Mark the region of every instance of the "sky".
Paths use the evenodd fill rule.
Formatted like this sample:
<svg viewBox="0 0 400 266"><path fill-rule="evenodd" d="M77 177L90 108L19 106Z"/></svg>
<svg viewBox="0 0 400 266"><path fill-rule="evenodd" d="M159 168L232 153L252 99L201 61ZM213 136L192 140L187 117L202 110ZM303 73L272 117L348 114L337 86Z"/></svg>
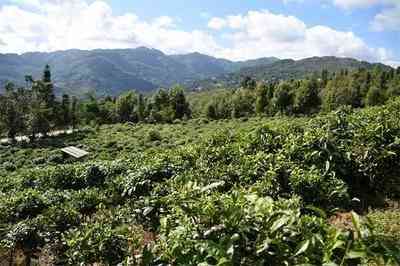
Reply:
<svg viewBox="0 0 400 266"><path fill-rule="evenodd" d="M178 54L198 52L213 56L237 61L242 60L274 56L282 59L287 58L300 59L315 56L328 56L351 57L372 62L380 62L394 66L400 66L400 0L202 0L34 0L0 0L0 53L21 53L37 51L46 52L71 49L89 49L135 48L141 46L158 49L167 54Z"/></svg>

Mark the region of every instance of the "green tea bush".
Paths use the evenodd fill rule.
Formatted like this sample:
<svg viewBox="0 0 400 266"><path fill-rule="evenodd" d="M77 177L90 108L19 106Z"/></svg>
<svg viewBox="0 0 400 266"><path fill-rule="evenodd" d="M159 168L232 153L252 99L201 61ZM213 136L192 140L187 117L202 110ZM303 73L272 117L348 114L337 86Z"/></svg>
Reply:
<svg viewBox="0 0 400 266"><path fill-rule="evenodd" d="M23 247L29 256L47 246L61 265L115 264L121 263L151 265L364 265L371 260L399 264L398 240L390 236L397 236L396 211L392 215L375 212L369 215L373 224L351 212L353 197L361 200L361 212L388 199L397 200L400 196L400 115L400 99L383 106L359 110L345 108L312 118L250 118L246 121L232 120L205 123L199 120L189 120L184 123L160 125L120 125L99 127L98 132L93 131L74 137L62 136L59 142L84 147L91 152L84 162L33 162L33 158L47 158L58 153L57 141L8 148L0 153L0 248ZM348 217L343 221L329 216L339 210L337 217ZM4 167L6 162L12 162L13 168Z"/></svg>
<svg viewBox="0 0 400 266"><path fill-rule="evenodd" d="M147 137L147 141L153 142L154 141L161 141L162 139L162 137L159 131L153 130L152 130L148 132Z"/></svg>
<svg viewBox="0 0 400 266"><path fill-rule="evenodd" d="M65 253L69 265L78 265L82 264L86 265L96 263L104 263L108 265L116 265L123 261L124 257L128 256L128 239L122 235L108 224L100 222L90 223L84 224L79 228L70 231L65 235L64 240L67 244L67 250Z"/></svg>
<svg viewBox="0 0 400 266"><path fill-rule="evenodd" d="M0 223L13 223L21 220L34 218L47 208L47 204L45 199L40 192L32 189L28 189L23 191L11 194L2 194L0 198Z"/></svg>

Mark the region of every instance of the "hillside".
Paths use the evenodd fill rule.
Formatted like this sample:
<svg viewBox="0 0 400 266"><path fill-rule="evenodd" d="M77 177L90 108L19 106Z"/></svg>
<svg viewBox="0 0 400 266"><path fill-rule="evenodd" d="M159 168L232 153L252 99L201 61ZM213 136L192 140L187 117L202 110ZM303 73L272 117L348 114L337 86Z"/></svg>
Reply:
<svg viewBox="0 0 400 266"><path fill-rule="evenodd" d="M142 47L134 49L119 49L86 51L82 50L71 50L46 53L26 53L21 55L13 54L0 54L0 91L8 80L20 85L24 85L24 75L31 75L35 78L40 78L43 68L48 63L51 67L57 94L65 92L75 95L82 95L88 91L95 91L99 95L117 95L128 89L135 89L139 91L146 92L162 87L169 87L177 84L181 84L189 88L211 88L220 85L227 87L236 87L244 76L251 76L259 80L301 78L311 73L325 69L331 71L338 71L345 68L350 70L360 68L370 69L378 65L389 68L381 64L373 64L349 58L325 57L315 57L296 61L291 59L281 60L273 57L269 57L245 61L235 62L224 59L220 59L198 53L192 53L184 55L167 55L158 50Z"/></svg>
<svg viewBox="0 0 400 266"><path fill-rule="evenodd" d="M371 63L350 58L344 58L332 57L313 57L295 61L291 59L280 60L270 64L256 65L241 68L239 71L233 73L223 74L217 77L207 79L194 82L191 86L193 88L197 88L201 87L205 88L220 87L235 87L239 86L240 82L245 76L249 76L259 80L278 80L299 79L316 72L321 72L324 68L330 72L338 72L343 69L352 70L363 68L370 70L376 67L381 67L385 70L389 70L391 67L378 63Z"/></svg>
<svg viewBox="0 0 400 266"><path fill-rule="evenodd" d="M125 124L106 125L18 146L0 145L0 261L11 261L20 254L21 261L49 262L45 265L219 265L257 265L323 265L378 265L384 259L398 265L400 226L398 208L376 210L385 198L397 200L400 192L395 185L399 182L400 150L398 135L400 131L400 100L383 106L353 111L346 109L312 118L267 118L257 117L246 120L214 121L195 119L168 124ZM64 157L59 148L73 145L91 153L78 162ZM360 199L370 221L350 210L361 208L353 198Z"/></svg>
<svg viewBox="0 0 400 266"><path fill-rule="evenodd" d="M167 55L158 50L142 47L133 49L91 50L93 51L73 50L61 51L49 53L28 53L20 55L14 54L0 54L0 83L1 89L8 80L20 85L24 85L24 75L32 75L39 79L43 68L48 63L51 67L58 94L62 91L80 95L89 90L94 90L99 94L107 94L118 95L122 90L135 89L145 92L160 87L168 87L178 83L183 84L235 71L248 66L272 63L279 59L273 58L267 58L242 62L234 62L197 53L182 55Z"/></svg>

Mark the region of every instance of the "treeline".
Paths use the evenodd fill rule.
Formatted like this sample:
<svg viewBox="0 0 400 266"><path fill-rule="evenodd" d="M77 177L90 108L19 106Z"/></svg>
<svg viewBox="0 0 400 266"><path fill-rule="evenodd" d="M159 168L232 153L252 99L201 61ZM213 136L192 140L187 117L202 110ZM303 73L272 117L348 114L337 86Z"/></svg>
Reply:
<svg viewBox="0 0 400 266"><path fill-rule="evenodd" d="M63 129L69 126L75 127L78 122L77 114L78 102L77 98L64 95L61 100L57 100L54 93L54 87L51 78L50 66L46 65L41 80L35 80L30 76L25 76L26 87L16 87L13 83L9 83L5 86L5 90L4 94L0 95L0 132L5 132L7 137L14 140L17 135L27 135L31 140L35 140L38 135L46 136L52 130L59 129Z"/></svg>
<svg viewBox="0 0 400 266"><path fill-rule="evenodd" d="M98 98L92 95L83 100L64 94L59 100L55 97L50 68L47 64L44 70L42 80L35 80L30 76L25 76L26 87L17 87L11 83L7 84L3 95L0 94L0 133L14 140L17 135L28 135L32 141L39 135L46 136L50 131L70 128L74 129L78 125L87 124L92 125L130 122L135 123L141 122L148 123L170 123L176 120L189 119L193 117L206 117L210 119L224 119L246 117L257 115L273 116L277 114L294 115L308 115L324 111L330 111L344 105L348 105L356 108L383 104L389 99L400 95L400 68L387 71L378 67L373 70L360 69L352 72L345 70L335 73L330 73L326 70L302 80L295 80L275 82L259 82L249 77L244 78L239 89L228 89L190 94L189 102L182 87L177 86L169 90L161 89L152 95L145 96L134 91L129 91L118 97L110 97Z"/></svg>
<svg viewBox="0 0 400 266"><path fill-rule="evenodd" d="M177 119L191 119L191 111L182 88L178 86L168 90L161 89L153 95L146 97L133 91L129 91L118 97L112 97L98 98L89 94L87 98L79 100L66 94L59 99L55 98L54 87L51 78L50 68L47 64L41 80L35 80L30 76L25 77L26 87L17 87L9 82L5 87L5 93L0 95L0 134L14 140L19 135L29 136L31 142L39 136L47 136L49 132L57 130L74 129L79 125L87 124L91 125L129 122L162 123L170 123Z"/></svg>
<svg viewBox="0 0 400 266"><path fill-rule="evenodd" d="M118 97L106 97L98 100L95 96L89 95L87 100L81 102L79 116L84 124L107 124L128 122L139 123L137 122L152 123L170 123L176 120L187 119L191 118L192 113L184 92L183 88L177 86L169 90L161 89L153 95L147 97L134 91L129 91Z"/></svg>
<svg viewBox="0 0 400 266"><path fill-rule="evenodd" d="M295 80L276 82L257 82L249 77L244 78L241 84L241 88L234 90L223 90L216 93L203 94L204 99L198 102L206 106L196 106L195 109L201 109L200 113L211 119L223 119L245 117L255 115L269 115L284 114L288 115L297 114L303 114L307 115L323 111L330 111L336 109L341 106L348 105L357 108L383 104L389 99L400 95L400 69L387 71L378 67L373 70L360 69L353 72L343 70L338 73L330 73L326 70L302 80Z"/></svg>

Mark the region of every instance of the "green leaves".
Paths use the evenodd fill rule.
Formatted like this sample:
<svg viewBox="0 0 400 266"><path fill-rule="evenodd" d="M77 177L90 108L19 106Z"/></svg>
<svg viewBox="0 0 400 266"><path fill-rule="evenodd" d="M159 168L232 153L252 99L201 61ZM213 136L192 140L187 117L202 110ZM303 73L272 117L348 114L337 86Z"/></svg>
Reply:
<svg viewBox="0 0 400 266"><path fill-rule="evenodd" d="M294 255L295 256L297 256L307 251L308 248L310 244L310 241L308 240L304 240L306 241L302 241L298 246Z"/></svg>
<svg viewBox="0 0 400 266"><path fill-rule="evenodd" d="M130 263L188 265L336 265L358 264L369 259L382 259L389 262L398 259L397 243L367 224L364 219L355 213L341 224L337 225L331 216L334 209L347 210L353 202L348 199L355 197L366 203L365 195L377 199L378 192L387 197L395 195L400 159L398 107L391 106L361 111L346 109L312 119L286 119L215 122L190 121L173 125L123 125L102 127L107 133L92 133L91 146L104 152L92 156L105 159L124 158L118 161L102 161L49 166L41 159L37 168L28 170L22 166L26 161L15 160L13 173L3 171L0 184L0 241L7 246L21 244L41 247L46 243L55 243L55 251L75 265L101 262L112 265L122 262ZM150 149L137 153L127 146L139 146L143 144L132 143L128 135L145 136L151 129L162 133L163 143L179 132L200 132L193 145L182 138L180 147ZM9 161L13 154L26 152L27 159L38 154L31 149L15 148L1 150L0 159ZM394 216L383 223L376 223L382 232L397 220ZM397 236L394 229L389 235Z"/></svg>

